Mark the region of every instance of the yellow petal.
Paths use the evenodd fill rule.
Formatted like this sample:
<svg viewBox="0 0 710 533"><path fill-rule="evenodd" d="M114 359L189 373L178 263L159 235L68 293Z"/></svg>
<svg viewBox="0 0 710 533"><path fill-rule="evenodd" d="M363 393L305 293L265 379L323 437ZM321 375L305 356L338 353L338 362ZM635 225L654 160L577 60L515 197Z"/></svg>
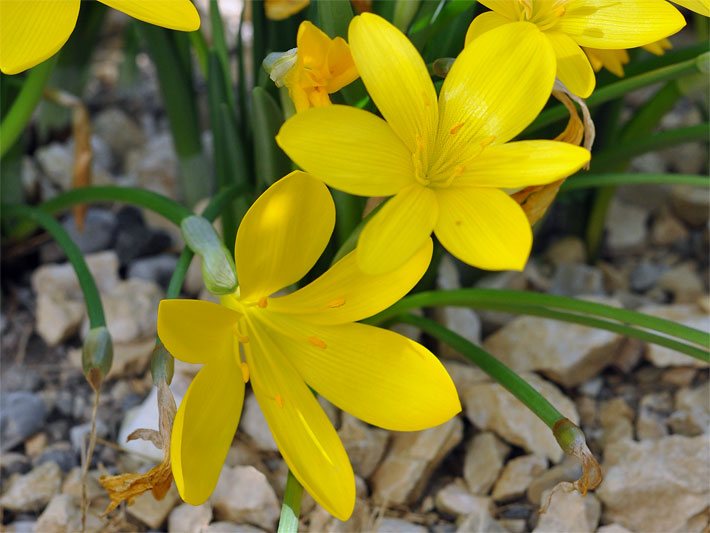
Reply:
<svg viewBox="0 0 710 533"><path fill-rule="evenodd" d="M500 144L509 140L519 133L535 118L549 98L554 82L556 67L556 60L550 41L533 24L517 21L489 31L476 39L462 51L446 78L440 93L440 107L441 119L432 174L448 174L451 164L461 160L461 153L470 152L471 147L482 142Z"/></svg>
<svg viewBox="0 0 710 533"><path fill-rule="evenodd" d="M440 206L439 220L434 231L443 246L453 255L469 265L488 270L523 270L530 252L532 241L532 231L522 208L504 192L496 189L450 188L436 191Z"/></svg>
<svg viewBox="0 0 710 533"><path fill-rule="evenodd" d="M591 64L581 48L575 42L572 38L565 34L560 32L546 32L547 37L550 39L557 58L557 76L573 94L586 98L591 94L595 86L595 76Z"/></svg>
<svg viewBox="0 0 710 533"><path fill-rule="evenodd" d="M370 13L365 13L352 19L349 29L349 41L352 55L361 78L382 115L412 153L420 149L432 146L436 133L438 118L436 92L423 60L414 46L399 30L383 18Z"/></svg>
<svg viewBox="0 0 710 533"><path fill-rule="evenodd" d="M659 56L664 55L665 51L672 48L672 43L666 38L665 38L643 46L643 49L655 55Z"/></svg>
<svg viewBox="0 0 710 533"><path fill-rule="evenodd" d="M523 11L520 0L479 0L479 3L508 19L511 21L515 21L520 20L520 16Z"/></svg>
<svg viewBox="0 0 710 533"><path fill-rule="evenodd" d="M674 3L700 14L706 17L710 17L710 0L672 0Z"/></svg>
<svg viewBox="0 0 710 533"><path fill-rule="evenodd" d="M200 28L200 17L195 7L190 0L99 0L104 4L145 22L170 29L184 31L194 31Z"/></svg>
<svg viewBox="0 0 710 533"><path fill-rule="evenodd" d="M473 159L461 176L455 179L453 187L481 187L514 188L547 184L572 174L583 167L590 160L590 154L586 149L566 143L553 141L541 140L537 141L518 141L490 147L484 150L482 154Z"/></svg>
<svg viewBox="0 0 710 533"><path fill-rule="evenodd" d="M158 336L170 353L176 358L189 363L198 364L221 361L234 356L234 328L240 314L216 303L194 300L171 299L161 301L158 309L157 328Z"/></svg>
<svg viewBox="0 0 710 533"><path fill-rule="evenodd" d="M351 514L355 503L355 479L348 457L335 430L313 394L290 362L292 351L282 352L281 343L276 342L277 334L256 316L252 316L249 321L250 341L245 347L251 378L252 387L271 431L285 461L297 479L318 503L339 520L347 520Z"/></svg>
<svg viewBox="0 0 710 533"><path fill-rule="evenodd" d="M638 47L669 36L679 31L685 24L685 20L678 10L666 1L652 0L626 0L620 1L598 0L570 0L565 7L565 11L554 30L566 33L582 46L604 49L617 49Z"/></svg>
<svg viewBox="0 0 710 533"><path fill-rule="evenodd" d="M296 171L276 182L259 197L246 213L238 230L235 248L235 259L242 300L258 300L300 280L311 268L326 247L334 226L335 216L335 207L327 187L321 182L304 172Z"/></svg>
<svg viewBox="0 0 710 533"><path fill-rule="evenodd" d="M467 45L476 38L490 30L512 21L494 11L490 11L481 14L474 19L468 29L465 38L465 45Z"/></svg>
<svg viewBox="0 0 710 533"><path fill-rule="evenodd" d="M264 0L264 6L266 17L271 20L283 20L291 16L300 11L310 4L310 0Z"/></svg>
<svg viewBox="0 0 710 533"><path fill-rule="evenodd" d="M601 68L605 68L616 76L620 77L624 77L624 65L628 63L630 59L627 51L622 49L620 50L609 50L589 48L583 48L587 55L592 66L595 71L601 70Z"/></svg>
<svg viewBox="0 0 710 533"><path fill-rule="evenodd" d="M395 431L416 431L439 425L449 419L462 409L453 382L437 358L423 346L392 331L356 323L332 326L320 326L269 312L267 318L277 330L287 337L273 337L288 353L293 364L309 385L336 406L371 424Z"/></svg>
<svg viewBox="0 0 710 533"><path fill-rule="evenodd" d="M330 77L327 81L327 89L329 93L333 93L341 89L356 80L359 76L348 45L344 39L337 37L330 44L327 57L327 66Z"/></svg>
<svg viewBox="0 0 710 533"><path fill-rule="evenodd" d="M180 405L173 424L171 442L171 457L173 474L177 488L183 500L192 505L199 505L205 502L214 489L237 428L243 404L245 386L240 368L234 356L218 362L205 365L198 373L190 385Z"/></svg>
<svg viewBox="0 0 710 533"><path fill-rule="evenodd" d="M364 272L370 274L382 274L398 268L410 259L422 246L429 237L437 220L438 208L435 195L432 189L418 185L413 185L404 189L386 203L366 225L361 233L356 250L357 263Z"/></svg>
<svg viewBox="0 0 710 533"><path fill-rule="evenodd" d="M16 74L34 66L54 55L65 43L73 30L77 20L80 6L80 0L1 0L0 5L0 71L6 74Z"/></svg>
<svg viewBox="0 0 710 533"><path fill-rule="evenodd" d="M405 186L414 182L414 173L411 155L386 122L372 114L354 107L334 105L323 108L312 109L292 116L281 128L276 138L278 144L296 164L334 188L353 194L365 196L388 196L396 193Z"/></svg>
<svg viewBox="0 0 710 533"><path fill-rule="evenodd" d="M402 267L383 274L369 275L361 271L357 264L355 251L348 254L312 283L293 293L270 300L268 310L288 314L295 314L304 319L317 324L340 324L358 321L371 316L389 307L408 293L423 276L430 262L432 253L432 241L428 238L425 243Z"/></svg>

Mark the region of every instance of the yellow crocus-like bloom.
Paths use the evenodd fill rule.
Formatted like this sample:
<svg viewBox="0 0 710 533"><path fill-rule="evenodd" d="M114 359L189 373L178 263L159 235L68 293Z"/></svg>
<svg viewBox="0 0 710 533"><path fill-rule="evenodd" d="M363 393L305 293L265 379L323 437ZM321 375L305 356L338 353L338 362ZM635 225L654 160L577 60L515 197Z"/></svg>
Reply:
<svg viewBox="0 0 710 533"><path fill-rule="evenodd" d="M239 227L234 251L240 288L217 303L189 300L162 300L158 313L158 333L166 348L178 359L203 366L191 384L175 416L171 442L171 456L174 479L184 501L197 506L206 500L213 490L238 424L244 396L245 382L249 381L287 466L318 503L342 521L350 517L355 501L355 480L348 457L337 434L309 387L338 407L371 424L397 431L415 431L442 424L461 410L454 384L436 357L421 345L393 332L355 322L379 312L403 297L423 275L431 259L432 243L428 239L402 268L379 277L362 274L351 252L312 283L286 296L273 296L278 291L300 280L312 267L327 244L334 226L335 206L325 184L302 172L295 172L273 184L250 208Z"/></svg>
<svg viewBox="0 0 710 533"><path fill-rule="evenodd" d="M266 17L271 20L284 20L299 12L308 6L311 0L264 0L264 6Z"/></svg>
<svg viewBox="0 0 710 533"><path fill-rule="evenodd" d="M671 0L672 2L688 9L702 15L706 17L710 17L710 0Z"/></svg>
<svg viewBox="0 0 710 533"><path fill-rule="evenodd" d="M595 72L599 72L603 67L619 77L624 77L624 65L628 64L630 60L627 50L606 50L582 47L587 56ZM642 48L655 55L663 55L667 50L673 47L668 39L663 39L643 46Z"/></svg>
<svg viewBox="0 0 710 533"><path fill-rule="evenodd" d="M312 107L320 107L330 105L329 95L336 92L357 79L358 75L348 45L345 40L339 37L331 39L323 32L309 21L303 21L300 26L297 37L297 50L295 63L285 75L283 81L289 91L289 95L295 106L297 112L301 112Z"/></svg>
<svg viewBox="0 0 710 533"><path fill-rule="evenodd" d="M522 269L530 252L533 234L522 208L503 190L553 182L574 173L589 161L589 152L579 147L555 141L525 141L508 143L535 118L549 98L554 81L554 56L541 33L531 23L519 22L490 32L460 54L447 75L438 98L424 62L410 41L396 27L377 15L365 14L353 18L349 30L350 46L359 74L384 119L358 108L334 105L294 115L282 126L276 141L298 165L336 189L361 196L394 196L371 219L361 233L356 253L361 269L372 274L397 268L417 251L433 231L447 250L464 262L487 270Z"/></svg>
<svg viewBox="0 0 710 533"><path fill-rule="evenodd" d="M80 8L81 0L0 0L0 71L6 74L16 74L36 65L55 54L66 42L75 27ZM199 16L193 4L188 0L99 0L103 3L140 20L175 30L188 31L198 30L200 24Z"/></svg>
<svg viewBox="0 0 710 533"><path fill-rule="evenodd" d="M581 47L604 49L624 49L642 46L674 34L685 25L684 17L669 3L664 0L481 0L481 3L492 10L476 17L468 29L466 43L470 42L493 28L523 20L535 24L544 35L555 55L554 60L558 77L572 93L584 98L591 94L595 86L594 71Z"/></svg>

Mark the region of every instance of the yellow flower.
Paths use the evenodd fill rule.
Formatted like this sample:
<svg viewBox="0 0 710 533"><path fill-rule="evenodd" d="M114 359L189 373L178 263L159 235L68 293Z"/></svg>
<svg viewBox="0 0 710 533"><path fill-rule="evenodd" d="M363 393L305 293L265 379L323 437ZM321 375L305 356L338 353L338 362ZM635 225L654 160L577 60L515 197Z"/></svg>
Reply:
<svg viewBox="0 0 710 533"><path fill-rule="evenodd" d="M420 345L394 332L355 322L375 314L403 297L423 275L431 259L432 243L426 241L402 269L380 276L367 276L358 269L352 252L312 283L286 296L273 296L278 291L298 281L309 271L327 244L334 226L335 208L325 184L304 173L296 171L271 186L248 210L237 233L235 252L240 289L216 303L187 300L162 300L158 314L158 333L166 348L179 360L204 365L191 384L176 415L172 433L171 454L174 478L182 499L194 505L204 502L213 490L236 429L242 407L245 383L248 379L281 452L291 471L319 504L342 521L350 517L355 499L355 479L343 444L309 387L338 407L371 424L398 431L415 431L441 424L461 410L453 382L435 356Z"/></svg>
<svg viewBox="0 0 710 533"><path fill-rule="evenodd" d="M321 107L330 105L329 95L338 91L355 80L358 76L348 45L345 40L339 37L332 39L310 22L305 20L300 26L297 37L297 47L295 63L283 77L283 84L287 86L290 98L294 103L297 112L301 112L312 107Z"/></svg>
<svg viewBox="0 0 710 533"><path fill-rule="evenodd" d="M6 74L16 74L36 65L55 54L66 42L75 27L80 7L81 0L0 0L0 71ZM140 20L175 30L188 31L198 30L200 24L199 16L193 4L188 0L99 0L103 3Z"/></svg>
<svg viewBox="0 0 710 533"><path fill-rule="evenodd" d="M619 77L624 77L624 65L628 64L630 60L627 50L607 50L583 47L583 49L587 56L595 72L599 72L603 67ZM662 39L644 46L642 48L656 55L662 55L669 49L673 47L668 39Z"/></svg>
<svg viewBox="0 0 710 533"><path fill-rule="evenodd" d="M491 29L517 21L525 20L534 23L545 35L556 56L553 60L557 70L557 76L572 93L584 98L591 94L595 85L594 70L580 46L601 49L621 49L637 47L648 44L677 32L685 25L684 17L670 4L664 0L481 0L481 3L492 10L476 17L468 29L466 43L470 42Z"/></svg>
<svg viewBox="0 0 710 533"><path fill-rule="evenodd" d="M434 231L442 245L463 262L486 269L522 269L530 252L532 237L530 226L520 206L502 189L547 184L574 173L589 160L588 150L555 141L525 141L508 143L535 118L549 97L554 80L554 55L532 23L521 22L490 32L460 54L447 76L438 99L424 62L410 41L392 25L376 15L364 14L354 18L349 29L350 48L361 78L385 120L357 108L334 105L291 116L277 135L277 142L298 165L336 189L363 196L393 196L362 230L356 253L361 269L372 274L394 269L413 255Z"/></svg>
<svg viewBox="0 0 710 533"><path fill-rule="evenodd" d="M283 20L290 17L302 10L309 5L310 0L264 0L264 6L266 17L271 20Z"/></svg>
<svg viewBox="0 0 710 533"><path fill-rule="evenodd" d="M671 0L672 2L688 9L702 15L706 17L710 17L710 0Z"/></svg>

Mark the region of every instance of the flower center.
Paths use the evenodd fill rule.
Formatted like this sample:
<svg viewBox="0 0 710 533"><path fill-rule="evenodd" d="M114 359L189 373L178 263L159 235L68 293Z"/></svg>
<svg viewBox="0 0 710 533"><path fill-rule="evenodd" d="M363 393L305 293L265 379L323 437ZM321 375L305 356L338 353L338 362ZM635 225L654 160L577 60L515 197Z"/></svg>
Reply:
<svg viewBox="0 0 710 533"><path fill-rule="evenodd" d="M541 31L548 30L555 26L561 16L565 13L568 0L517 0L517 6L519 10L519 21L527 21L536 24Z"/></svg>

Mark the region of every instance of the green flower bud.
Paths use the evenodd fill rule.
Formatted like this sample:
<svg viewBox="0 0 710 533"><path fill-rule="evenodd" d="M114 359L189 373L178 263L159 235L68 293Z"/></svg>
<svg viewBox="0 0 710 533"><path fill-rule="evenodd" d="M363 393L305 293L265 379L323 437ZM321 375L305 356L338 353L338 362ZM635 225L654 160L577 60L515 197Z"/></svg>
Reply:
<svg viewBox="0 0 710 533"><path fill-rule="evenodd" d="M152 354L150 367L153 383L158 384L156 383L164 382L169 385L171 383L174 372L174 359L164 346L160 340L158 340Z"/></svg>
<svg viewBox="0 0 710 533"><path fill-rule="evenodd" d="M201 216L193 215L182 220L181 225L182 234L188 246L202 258L202 273L206 288L212 293L218 295L229 294L235 291L237 286L236 270L233 258L217 234L210 222Z"/></svg>
<svg viewBox="0 0 710 533"><path fill-rule="evenodd" d="M277 87L282 87L285 83L284 79L286 75L295 64L297 59L297 47L284 52L273 52L267 55L262 64L264 69L270 77Z"/></svg>
<svg viewBox="0 0 710 533"><path fill-rule="evenodd" d="M84 342L82 353L82 364L85 377L94 390L98 390L111 368L113 357L113 346L111 337L109 331L104 325L90 330Z"/></svg>

